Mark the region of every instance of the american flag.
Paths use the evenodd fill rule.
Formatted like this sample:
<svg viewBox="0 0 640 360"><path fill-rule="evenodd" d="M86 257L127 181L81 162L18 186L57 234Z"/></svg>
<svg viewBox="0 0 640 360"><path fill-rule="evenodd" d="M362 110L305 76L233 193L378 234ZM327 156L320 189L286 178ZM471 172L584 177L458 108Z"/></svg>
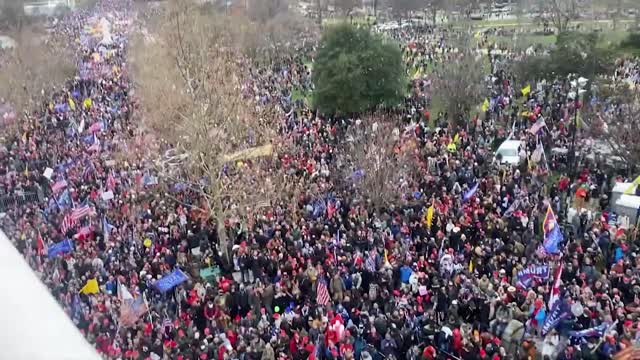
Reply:
<svg viewBox="0 0 640 360"><path fill-rule="evenodd" d="M61 225L61 230L63 234L65 234L72 228L77 224L77 220L70 214L66 214L64 218Z"/></svg>
<svg viewBox="0 0 640 360"><path fill-rule="evenodd" d="M57 193L66 187L67 187L67 183L66 180L62 179L63 180L58 181L52 185L52 191L55 193Z"/></svg>
<svg viewBox="0 0 640 360"><path fill-rule="evenodd" d="M316 300L318 304L322 306L326 306L330 301L330 296L328 291L327 284L326 280L323 278L318 280L317 291L317 298Z"/></svg>
<svg viewBox="0 0 640 360"><path fill-rule="evenodd" d="M165 317L163 321L162 328L166 330L168 327L169 329L170 332L174 327L173 323L170 319L169 317Z"/></svg>
<svg viewBox="0 0 640 360"><path fill-rule="evenodd" d="M83 240L86 239L90 237L93 231L93 230L92 226L84 226L86 227L81 227L78 231L73 237L75 239Z"/></svg>
<svg viewBox="0 0 640 360"><path fill-rule="evenodd" d="M90 160L87 160L85 163L85 168L83 171L83 176L82 174L83 179L84 179L90 176L95 170L95 168L93 164Z"/></svg>
<svg viewBox="0 0 640 360"><path fill-rule="evenodd" d="M375 254L370 254L365 261L365 266L368 272L375 272L376 270L376 258Z"/></svg>
<svg viewBox="0 0 640 360"><path fill-rule="evenodd" d="M85 217L94 213L94 209L88 205L83 205L81 206L73 209L72 214L73 220L78 221Z"/></svg>
<svg viewBox="0 0 640 360"><path fill-rule="evenodd" d="M574 331L570 332L570 337L574 338L579 339L587 337L603 337L608 331L609 327L607 323L603 323L599 325L599 326L580 331Z"/></svg>
<svg viewBox="0 0 640 360"><path fill-rule="evenodd" d="M559 267L556 271L552 288L550 296L548 302L548 308L553 309L556 305L560 303L560 284L563 268L563 262L561 262Z"/></svg>

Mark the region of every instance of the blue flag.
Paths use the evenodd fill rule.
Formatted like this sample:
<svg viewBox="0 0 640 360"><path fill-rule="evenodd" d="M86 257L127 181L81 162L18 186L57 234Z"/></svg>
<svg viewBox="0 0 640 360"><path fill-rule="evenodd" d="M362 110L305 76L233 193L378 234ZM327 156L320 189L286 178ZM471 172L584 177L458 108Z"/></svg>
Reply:
<svg viewBox="0 0 640 360"><path fill-rule="evenodd" d="M157 185L158 183L158 178L149 174L145 174L143 178L143 182L144 186L148 186Z"/></svg>
<svg viewBox="0 0 640 360"><path fill-rule="evenodd" d="M546 280L549 276L549 266L545 264L539 265L533 265L526 268L522 270L517 273L518 286L525 288L529 288L532 284L534 280Z"/></svg>
<svg viewBox="0 0 640 360"><path fill-rule="evenodd" d="M560 229L560 227L556 217L552 210L550 205L549 205L543 221L543 230L544 236L543 245L544 251L548 254L558 254L559 250L558 245L564 241L564 238Z"/></svg>
<svg viewBox="0 0 640 360"><path fill-rule="evenodd" d="M79 295L77 294L75 294L73 300L72 305L72 309L73 315L72 313L72 318L76 319L79 318L82 313L82 310Z"/></svg>
<svg viewBox="0 0 640 360"><path fill-rule="evenodd" d="M181 182L179 182L174 185L173 190L175 192L179 192L183 191L187 189L187 185Z"/></svg>
<svg viewBox="0 0 640 360"><path fill-rule="evenodd" d="M60 196L57 201L58 206L62 209L66 208L72 205L72 200L68 189L66 189Z"/></svg>
<svg viewBox="0 0 640 360"><path fill-rule="evenodd" d="M64 240L56 244L52 245L48 247L48 257L50 258L54 258L57 256L72 252L73 250L73 244L71 240L67 239Z"/></svg>
<svg viewBox="0 0 640 360"><path fill-rule="evenodd" d="M313 204L313 211L312 215L315 219L316 218L326 213L326 204L324 200L325 199L316 199Z"/></svg>
<svg viewBox="0 0 640 360"><path fill-rule="evenodd" d="M471 199L475 194L478 190L480 182L478 181L471 189L464 193L463 197L463 201L465 201L465 202Z"/></svg>
<svg viewBox="0 0 640 360"><path fill-rule="evenodd" d="M351 180L354 182L356 182L360 180L361 178L365 176L365 174L364 170L360 169L355 171L354 171L351 176Z"/></svg>
<svg viewBox="0 0 640 360"><path fill-rule="evenodd" d="M580 331L574 331L570 332L570 337L578 339L589 337L603 337L609 326L605 323L603 323L598 326Z"/></svg>
<svg viewBox="0 0 640 360"><path fill-rule="evenodd" d="M88 159L85 162L85 170L84 168L83 173L82 177L85 178L92 174L95 169L95 167L92 162Z"/></svg>
<svg viewBox="0 0 640 360"><path fill-rule="evenodd" d="M93 135L84 136L82 141L87 145L93 145L95 141L95 136Z"/></svg>
<svg viewBox="0 0 640 360"><path fill-rule="evenodd" d="M60 174L65 172L67 168L73 165L74 161L73 159L69 159L65 162L61 163L56 166L55 171L55 172Z"/></svg>
<svg viewBox="0 0 640 360"><path fill-rule="evenodd" d="M176 269L171 273L165 276L159 280L154 283L154 285L160 292L165 293L173 288L178 285L188 280L188 276L181 271L180 269Z"/></svg>
<svg viewBox="0 0 640 360"><path fill-rule="evenodd" d="M546 253L551 254L557 254L560 252L559 245L564 239L559 226L555 226L545 237L543 244L544 249Z"/></svg>
<svg viewBox="0 0 640 360"><path fill-rule="evenodd" d="M64 103L60 103L62 104L55 104L54 109L56 113L60 113L68 111L68 104Z"/></svg>
<svg viewBox="0 0 640 360"><path fill-rule="evenodd" d="M553 329L558 326L558 325L562 319L569 317L569 311L567 307L564 303L560 302L552 309L549 315L545 320L542 327L542 336L544 336Z"/></svg>

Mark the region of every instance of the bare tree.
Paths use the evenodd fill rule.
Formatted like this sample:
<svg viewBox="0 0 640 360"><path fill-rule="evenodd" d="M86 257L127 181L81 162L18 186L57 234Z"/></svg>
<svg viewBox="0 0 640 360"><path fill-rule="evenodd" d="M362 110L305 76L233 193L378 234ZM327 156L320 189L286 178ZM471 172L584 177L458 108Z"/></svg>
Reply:
<svg viewBox="0 0 640 360"><path fill-rule="evenodd" d="M37 34L28 29L24 29L15 35L16 47L7 51L0 71L0 97L13 107L17 114L26 111L32 108L34 104L42 99L54 87L59 85L74 75L75 65L68 60L70 56L61 56L55 49L45 45Z"/></svg>
<svg viewBox="0 0 640 360"><path fill-rule="evenodd" d="M552 26L560 33L568 30L569 25L571 21L577 19L579 13L578 0L539 0L540 13L541 15L539 20Z"/></svg>
<svg viewBox="0 0 640 360"><path fill-rule="evenodd" d="M432 84L432 102L437 104L444 110L460 125L465 125L462 123L470 111L484 99L483 95L487 89L484 85L484 72L479 70L482 68L482 62L468 56L436 69L434 73L435 77Z"/></svg>
<svg viewBox="0 0 640 360"><path fill-rule="evenodd" d="M636 21L639 15L637 11L640 10L640 5L637 1L631 0L605 0L605 4L607 11L607 18L610 18L612 22L612 29L616 31L618 23L624 16L624 9L636 9L636 19Z"/></svg>
<svg viewBox="0 0 640 360"><path fill-rule="evenodd" d="M276 135L275 110L266 105L253 103L252 97L242 95L248 87L242 69L248 65L243 58L237 43L233 18L204 15L188 0L173 0L164 25L155 41L139 39L132 49L134 75L138 82L137 91L143 102L143 124L169 144L170 150L157 162L161 177L170 182L180 182L190 191L197 194L201 202L187 205L198 208L216 223L220 249L227 259L230 249L225 223L229 221L243 222L260 204L268 206L285 188L286 176L273 169L273 142Z"/></svg>
<svg viewBox="0 0 640 360"><path fill-rule="evenodd" d="M636 168L640 163L640 142L635 138L640 131L640 92L630 88L625 82L617 84L612 84L608 88L600 91L600 97L606 97L610 105L606 108L598 105L594 107L587 107L583 118L589 126L589 130L594 138L602 139L608 143L614 154L622 159L629 168Z"/></svg>
<svg viewBox="0 0 640 360"><path fill-rule="evenodd" d="M312 18L315 18L318 25L322 25L324 15L328 12L328 8L329 2L333 0L312 0L310 1L313 5L312 9L316 12L312 16Z"/></svg>
<svg viewBox="0 0 640 360"><path fill-rule="evenodd" d="M247 28L253 30L246 33L246 39L247 43L253 43L257 48L257 55L265 57L269 61L277 60L290 55L297 50L296 45L300 44L302 35L312 37L318 35L318 29L309 20L296 13L288 12L281 12L274 17L263 24L250 24ZM249 37L253 38L254 43Z"/></svg>
<svg viewBox="0 0 640 360"><path fill-rule="evenodd" d="M444 0L428 0L424 2L426 6L425 11L429 10L431 20L432 24L436 25L436 20L437 14L439 10L445 10L446 6L448 5L446 1Z"/></svg>
<svg viewBox="0 0 640 360"><path fill-rule="evenodd" d="M265 23L269 20L275 18L279 13L287 12L289 4L288 0L248 0L248 14L251 19L258 22Z"/></svg>
<svg viewBox="0 0 640 360"><path fill-rule="evenodd" d="M390 205L398 203L414 177L415 163L412 159L414 149L411 145L411 140L404 144L402 136L403 130L396 128L388 122L377 121L372 117L352 126L347 131L345 143L339 154L336 164L337 169L335 173L340 177L335 183L342 184L343 190L355 192L362 199L368 202L377 210Z"/></svg>
<svg viewBox="0 0 640 360"><path fill-rule="evenodd" d="M0 27L6 30L15 30L20 31L25 24L27 19L24 10L24 0L2 0L0 3Z"/></svg>
<svg viewBox="0 0 640 360"><path fill-rule="evenodd" d="M400 18L405 17L409 17L411 12L421 10L425 5L424 1L418 0L388 0L394 15Z"/></svg>
<svg viewBox="0 0 640 360"><path fill-rule="evenodd" d="M341 12L344 16L348 16L352 15L353 10L355 9L359 2L358 0L334 0L334 5L335 9Z"/></svg>

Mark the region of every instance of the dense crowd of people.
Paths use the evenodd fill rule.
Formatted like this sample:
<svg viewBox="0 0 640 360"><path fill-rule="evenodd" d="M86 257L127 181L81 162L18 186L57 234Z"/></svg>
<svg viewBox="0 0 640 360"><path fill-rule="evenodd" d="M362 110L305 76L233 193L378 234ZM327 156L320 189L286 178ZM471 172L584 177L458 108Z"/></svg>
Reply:
<svg viewBox="0 0 640 360"><path fill-rule="evenodd" d="M309 184L297 201L274 203L248 226L226 220L224 230L231 240L231 259L225 259L219 245L216 223L184 204L199 202L196 194L170 183L171 199L158 189L160 181L145 157L146 138L136 125L136 100L126 61L128 31L136 15L128 1L103 1L91 12L74 12L57 25L57 34L64 34L78 50L78 75L25 119L19 132L0 154L0 182L6 194L28 188L40 193L39 199L5 209L2 227L90 343L107 359L534 359L600 359L636 343L640 330L639 246L633 227L623 228L605 201L588 217L585 210L561 228L565 236L549 237L566 212L565 193L583 197L582 207L608 192L618 174L594 160L576 161L573 180L570 159L552 155L548 149L568 146L576 102L569 97L571 79L536 85L527 91L516 88L508 74L499 71L487 80L493 92L482 114L474 117L467 127L448 126L449 114L429 114L427 92L415 91L397 117L398 136L416 144L411 153L418 176L398 186L399 203L374 209L362 192L337 184L341 165L336 160L341 137L348 128L370 126L359 119L320 117L292 94L292 89L312 90L311 70L300 55L286 57L266 68L252 67L246 96L282 107L282 141L295 143L300 152L279 154L278 164ZM417 50L422 65L464 57L447 44L446 34L431 28L407 28L393 36ZM517 164L502 164L494 159L494 145L509 137L522 140ZM637 65L625 64L617 72L637 76ZM416 77L416 88L428 90L428 78Z"/></svg>

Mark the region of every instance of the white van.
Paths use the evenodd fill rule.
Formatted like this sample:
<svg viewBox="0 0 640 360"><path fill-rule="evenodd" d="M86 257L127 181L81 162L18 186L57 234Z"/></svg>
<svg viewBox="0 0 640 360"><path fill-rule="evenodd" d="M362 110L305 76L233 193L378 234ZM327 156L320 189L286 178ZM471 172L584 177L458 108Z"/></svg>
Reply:
<svg viewBox="0 0 640 360"><path fill-rule="evenodd" d="M495 154L494 161L498 161L502 163L513 165L518 165L521 160L519 153L521 146L525 146L523 142L518 140L505 140L498 148Z"/></svg>

